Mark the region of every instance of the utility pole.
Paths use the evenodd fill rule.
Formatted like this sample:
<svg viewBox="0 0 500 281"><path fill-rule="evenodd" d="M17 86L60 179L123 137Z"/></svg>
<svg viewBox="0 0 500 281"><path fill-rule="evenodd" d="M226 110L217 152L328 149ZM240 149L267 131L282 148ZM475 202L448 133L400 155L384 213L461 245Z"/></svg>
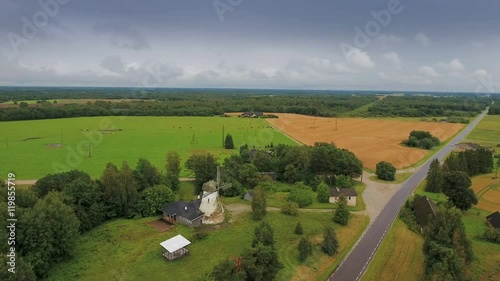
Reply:
<svg viewBox="0 0 500 281"><path fill-rule="evenodd" d="M222 129L222 148L225 148L224 141L225 129L223 124Z"/></svg>

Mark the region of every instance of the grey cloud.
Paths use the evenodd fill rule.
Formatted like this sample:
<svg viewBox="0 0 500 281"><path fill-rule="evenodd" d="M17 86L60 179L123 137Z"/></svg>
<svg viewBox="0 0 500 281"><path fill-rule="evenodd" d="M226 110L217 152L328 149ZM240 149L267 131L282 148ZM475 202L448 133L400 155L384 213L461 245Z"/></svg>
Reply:
<svg viewBox="0 0 500 281"><path fill-rule="evenodd" d="M112 44L122 48L135 50L148 49L151 47L145 36L141 31L141 30L125 22L109 21L105 22L100 22L96 23L93 27L94 32L98 35L105 36L109 36Z"/></svg>

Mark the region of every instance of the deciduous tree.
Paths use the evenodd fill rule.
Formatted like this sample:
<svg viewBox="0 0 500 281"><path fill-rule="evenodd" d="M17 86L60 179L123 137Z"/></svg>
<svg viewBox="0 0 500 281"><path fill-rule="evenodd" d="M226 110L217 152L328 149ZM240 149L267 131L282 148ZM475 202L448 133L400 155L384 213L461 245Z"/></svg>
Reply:
<svg viewBox="0 0 500 281"><path fill-rule="evenodd" d="M379 179L389 181L393 181L395 180L396 168L390 163L383 161L382 161L376 164L376 174Z"/></svg>
<svg viewBox="0 0 500 281"><path fill-rule="evenodd" d="M252 203L251 205L253 213L253 219L256 220L261 220L266 214L266 206L267 208L266 199L266 193L264 189L260 187L256 187L253 192Z"/></svg>

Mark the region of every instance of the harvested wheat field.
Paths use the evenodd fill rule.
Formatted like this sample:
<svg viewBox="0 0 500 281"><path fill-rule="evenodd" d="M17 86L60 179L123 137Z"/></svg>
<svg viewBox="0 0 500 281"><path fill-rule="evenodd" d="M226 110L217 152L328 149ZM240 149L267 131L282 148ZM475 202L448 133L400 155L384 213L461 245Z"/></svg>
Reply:
<svg viewBox="0 0 500 281"><path fill-rule="evenodd" d="M479 176L473 178L472 183L472 187L478 199L478 204L474 207L484 210L488 211L493 212L500 210L500 179L493 179L494 174L488 174Z"/></svg>
<svg viewBox="0 0 500 281"><path fill-rule="evenodd" d="M308 145L312 145L316 142L334 142L338 147L348 149L354 152L367 168L374 169L379 161L389 161L398 169L410 166L425 157L429 151L421 149L405 147L399 144L407 138L412 130L421 130L428 131L443 142L458 132L465 125L457 124L379 119L347 118L338 118L336 131L336 119L307 116L295 114L276 114L279 118L266 120L274 126L296 140Z"/></svg>

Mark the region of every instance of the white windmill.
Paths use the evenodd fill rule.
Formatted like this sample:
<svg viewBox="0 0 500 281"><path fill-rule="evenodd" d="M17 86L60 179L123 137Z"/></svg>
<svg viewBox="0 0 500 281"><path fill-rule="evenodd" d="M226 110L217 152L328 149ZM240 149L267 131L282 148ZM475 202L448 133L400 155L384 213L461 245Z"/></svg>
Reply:
<svg viewBox="0 0 500 281"><path fill-rule="evenodd" d="M220 174L220 168L218 165L217 170L217 180L215 181L211 180L203 184L202 188L203 192L202 192L200 205L199 210L205 214L202 221L203 224L216 224L224 222L224 209L220 197L219 190L223 190L232 187L232 183L221 185Z"/></svg>

